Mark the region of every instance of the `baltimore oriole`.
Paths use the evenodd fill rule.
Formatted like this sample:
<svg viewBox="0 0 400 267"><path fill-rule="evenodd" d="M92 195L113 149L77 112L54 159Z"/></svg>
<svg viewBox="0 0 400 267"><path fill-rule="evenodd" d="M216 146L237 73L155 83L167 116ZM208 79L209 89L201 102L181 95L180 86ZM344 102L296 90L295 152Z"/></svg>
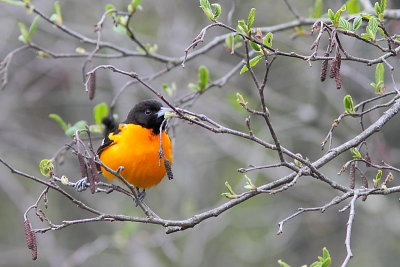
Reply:
<svg viewBox="0 0 400 267"><path fill-rule="evenodd" d="M116 124L114 119L106 118L102 120L106 129L103 141L97 152L102 163L113 170L117 171L119 167L123 167L120 173L129 183L142 190L139 194L140 199L143 199L145 195L145 189L157 185L167 173L167 168L173 161L173 157L171 140L165 131L164 116L167 111L172 111L171 109L163 107L159 101L155 100L143 100L134 106L130 111L125 121L118 125ZM101 167L102 172L109 182L113 179L118 178ZM161 143L164 156L160 156L160 149ZM168 161L165 165L165 159ZM160 134L162 135L160 140Z"/></svg>

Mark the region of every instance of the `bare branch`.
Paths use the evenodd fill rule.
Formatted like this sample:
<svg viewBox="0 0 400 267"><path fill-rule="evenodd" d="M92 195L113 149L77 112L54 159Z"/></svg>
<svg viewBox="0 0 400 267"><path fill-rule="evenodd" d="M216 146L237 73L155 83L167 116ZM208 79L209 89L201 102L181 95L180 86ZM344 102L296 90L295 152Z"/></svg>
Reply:
<svg viewBox="0 0 400 267"><path fill-rule="evenodd" d="M343 267L347 266L348 263L353 256L353 253L352 253L350 241L351 241L352 227L354 219L355 213L355 203L357 199L359 196L357 192L356 190L349 206L350 208L349 216L347 224L346 236L345 243L347 254L347 255L344 261L341 266ZM343 210L340 211L344 211L344 208Z"/></svg>

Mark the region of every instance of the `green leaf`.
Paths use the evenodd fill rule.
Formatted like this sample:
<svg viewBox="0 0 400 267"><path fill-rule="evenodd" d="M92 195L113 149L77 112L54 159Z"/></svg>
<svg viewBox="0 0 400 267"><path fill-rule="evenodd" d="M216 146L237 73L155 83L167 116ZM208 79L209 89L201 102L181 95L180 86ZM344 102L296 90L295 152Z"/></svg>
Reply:
<svg viewBox="0 0 400 267"><path fill-rule="evenodd" d="M376 84L375 91L376 94L382 94L384 89L384 83L382 82L378 82L380 83Z"/></svg>
<svg viewBox="0 0 400 267"><path fill-rule="evenodd" d="M362 33L361 36L363 39L371 40L371 39L370 35L366 33Z"/></svg>
<svg viewBox="0 0 400 267"><path fill-rule="evenodd" d="M154 44L146 43L145 47L147 51L148 51L152 53L156 53L158 49L158 44Z"/></svg>
<svg viewBox="0 0 400 267"><path fill-rule="evenodd" d="M381 0L380 5L380 7L383 14L385 10L387 5L387 1L385 0Z"/></svg>
<svg viewBox="0 0 400 267"><path fill-rule="evenodd" d="M354 113L354 106L353 101L351 95L346 95L343 99L344 108L346 113L350 114Z"/></svg>
<svg viewBox="0 0 400 267"><path fill-rule="evenodd" d="M329 267L331 263L331 257L329 252L327 248L325 246L323 249L323 257L319 257L319 258L321 265L319 266L324 267Z"/></svg>
<svg viewBox="0 0 400 267"><path fill-rule="evenodd" d="M257 188L255 186L246 184L244 187L245 189L250 190L254 190Z"/></svg>
<svg viewBox="0 0 400 267"><path fill-rule="evenodd" d="M378 94L382 94L385 86L384 83L384 71L385 71L383 63L378 63L376 67L375 74L375 82L371 83L371 87L372 85L375 89L375 93Z"/></svg>
<svg viewBox="0 0 400 267"><path fill-rule="evenodd" d="M4 2L5 3L14 5L21 6L21 7L25 5L24 3L20 1L8 0L0 0L0 2Z"/></svg>
<svg viewBox="0 0 400 267"><path fill-rule="evenodd" d="M240 28L242 32L248 35L250 31L247 25L244 20L239 20L238 23L239 30Z"/></svg>
<svg viewBox="0 0 400 267"><path fill-rule="evenodd" d="M314 5L314 7L309 9L310 17L313 18L320 18L322 14L323 10L323 1L321 0L315 0Z"/></svg>
<svg viewBox="0 0 400 267"><path fill-rule="evenodd" d="M211 9L211 6L208 0L200 0L200 7L203 8Z"/></svg>
<svg viewBox="0 0 400 267"><path fill-rule="evenodd" d="M374 183L374 188L377 188L381 179L382 175L382 170L378 170L378 171L373 181Z"/></svg>
<svg viewBox="0 0 400 267"><path fill-rule="evenodd" d="M121 34L127 34L127 31L126 26L120 25L122 24L116 24L118 25L114 25L113 28L114 31Z"/></svg>
<svg viewBox="0 0 400 267"><path fill-rule="evenodd" d="M350 151L352 154L353 158L357 159L361 159L362 157L361 153L359 152L357 148L353 147L349 149L351 150Z"/></svg>
<svg viewBox="0 0 400 267"><path fill-rule="evenodd" d="M303 163L300 161L296 159L294 159L294 162L296 166L301 167L303 166ZM300 155L301 157L301 154Z"/></svg>
<svg viewBox="0 0 400 267"><path fill-rule="evenodd" d="M238 24L236 28L236 29L238 33L246 35L247 34L242 27ZM244 39L239 35L236 36L240 36L241 39ZM243 21L244 23L244 20ZM247 25L246 26L247 28Z"/></svg>
<svg viewBox="0 0 400 267"><path fill-rule="evenodd" d="M93 108L93 114L94 120L97 125L102 125L102 119L108 116L109 111L108 106L107 104L103 102L97 105Z"/></svg>
<svg viewBox="0 0 400 267"><path fill-rule="evenodd" d="M339 26L339 22L341 15L346 9L346 5L344 5L335 13L330 9L328 9L328 15L334 26L335 27L337 28Z"/></svg>
<svg viewBox="0 0 400 267"><path fill-rule="evenodd" d="M63 130L65 131L71 126L65 122L58 114L49 114L49 118L53 119L56 123L60 125Z"/></svg>
<svg viewBox="0 0 400 267"><path fill-rule="evenodd" d="M59 1L55 1L53 5L54 7L55 12L57 15L61 15L61 10L60 6Z"/></svg>
<svg viewBox="0 0 400 267"><path fill-rule="evenodd" d="M252 183L252 182L250 178L246 175L244 175L246 180L246 186L245 184L244 188L250 190L254 190L258 188Z"/></svg>
<svg viewBox="0 0 400 267"><path fill-rule="evenodd" d="M200 0L200 7L208 18L212 21L215 21L211 6L208 0Z"/></svg>
<svg viewBox="0 0 400 267"><path fill-rule="evenodd" d="M377 83L375 87L374 85L375 89L375 94L380 95L384 92L384 85L383 83L379 83L378 85Z"/></svg>
<svg viewBox="0 0 400 267"><path fill-rule="evenodd" d="M208 83L209 79L209 72L207 68L203 65L199 67L198 80L198 86L200 89L200 91L203 91Z"/></svg>
<svg viewBox="0 0 400 267"><path fill-rule="evenodd" d="M113 10L117 10L117 8L112 4L107 4L105 7L105 11ZM114 12L109 12L107 15L108 17L113 18L114 13L116 13L116 11L112 11Z"/></svg>
<svg viewBox="0 0 400 267"><path fill-rule="evenodd" d="M377 94L382 94L383 92L384 83L382 82L377 83L379 84L371 83L371 85L376 89L375 92Z"/></svg>
<svg viewBox="0 0 400 267"><path fill-rule="evenodd" d="M188 86L188 88L196 92L202 91L201 90L198 85L197 85L193 83L189 83Z"/></svg>
<svg viewBox="0 0 400 267"><path fill-rule="evenodd" d="M265 45L269 47L272 47L273 35L273 33L272 32L268 32L264 38L263 43Z"/></svg>
<svg viewBox="0 0 400 267"><path fill-rule="evenodd" d="M261 50L260 46L256 43L251 41L250 40L250 44L253 49L258 52Z"/></svg>
<svg viewBox="0 0 400 267"><path fill-rule="evenodd" d="M350 14L354 14L359 13L361 12L361 8L360 1L358 0L348 0L346 3L346 8L348 13Z"/></svg>
<svg viewBox="0 0 400 267"><path fill-rule="evenodd" d="M39 18L38 14L33 20L31 25L29 29L28 36L29 40L32 37L37 28Z"/></svg>
<svg viewBox="0 0 400 267"><path fill-rule="evenodd" d="M250 67L252 67L256 66L259 61L264 57L263 55L259 55L255 57L249 61L250 65ZM248 69L247 65L244 65L240 71L240 74L242 74L249 70Z"/></svg>
<svg viewBox="0 0 400 267"><path fill-rule="evenodd" d="M373 15L364 13L359 14L364 18L368 20L372 17L373 17Z"/></svg>
<svg viewBox="0 0 400 267"><path fill-rule="evenodd" d="M230 50L232 50L232 46L234 42L233 38L233 34L228 35L225 39L225 47L229 49Z"/></svg>
<svg viewBox="0 0 400 267"><path fill-rule="evenodd" d="M40 50L36 52L36 56L39 58L49 58L53 57L49 54L43 51Z"/></svg>
<svg viewBox="0 0 400 267"><path fill-rule="evenodd" d="M21 42L25 43L25 44L29 42L29 34L25 24L23 23L18 23L19 28L21 33L20 37L18 38Z"/></svg>
<svg viewBox="0 0 400 267"><path fill-rule="evenodd" d="M229 193L230 193L234 195L236 195L231 186L228 182L227 180L225 183L225 187L228 189Z"/></svg>
<svg viewBox="0 0 400 267"><path fill-rule="evenodd" d="M292 267L290 265L279 259L278 262L278 263L280 266L281 267Z"/></svg>
<svg viewBox="0 0 400 267"><path fill-rule="evenodd" d="M329 267L331 263L331 258L328 258L324 260L321 262L321 267Z"/></svg>
<svg viewBox="0 0 400 267"><path fill-rule="evenodd" d="M327 248L325 246L323 249L323 258L325 259L329 259L327 258L331 259L330 253L329 252Z"/></svg>
<svg viewBox="0 0 400 267"><path fill-rule="evenodd" d="M378 27L378 30L379 34L385 38L387 38L388 37L385 32L384 32L382 28Z"/></svg>
<svg viewBox="0 0 400 267"><path fill-rule="evenodd" d="M244 106L246 106L248 102L246 102L243 96L238 91L236 94L236 102L241 105Z"/></svg>
<svg viewBox="0 0 400 267"><path fill-rule="evenodd" d="M385 71L383 63L378 63L376 67L375 76L375 81L378 85L379 82L384 82L384 71Z"/></svg>
<svg viewBox="0 0 400 267"><path fill-rule="evenodd" d="M133 14L139 6L141 4L142 0L132 0L128 6L128 8L127 8L129 13Z"/></svg>
<svg viewBox="0 0 400 267"><path fill-rule="evenodd" d="M366 28L367 33L372 41L375 41L376 37L376 34L378 30L378 25L376 17L374 17L372 16L369 20L368 24Z"/></svg>
<svg viewBox="0 0 400 267"><path fill-rule="evenodd" d="M234 192L232 188L228 182L227 180L225 183L225 187L227 188L228 192L223 193L220 195L227 197L225 198L233 199L237 198L237 194Z"/></svg>
<svg viewBox="0 0 400 267"><path fill-rule="evenodd" d="M362 24L362 18L361 16L357 16L353 21L353 30L354 32L358 30Z"/></svg>
<svg viewBox="0 0 400 267"><path fill-rule="evenodd" d="M54 13L55 12L50 18L52 21L56 23L61 25L63 23L61 9L60 5L58 1L55 1L53 5L54 9Z"/></svg>
<svg viewBox="0 0 400 267"><path fill-rule="evenodd" d="M346 5L343 5L335 14L334 19L334 23L337 24L339 23L339 20L341 15L346 9Z"/></svg>
<svg viewBox="0 0 400 267"><path fill-rule="evenodd" d="M335 17L335 15L333 11L331 10L333 9L328 9L328 15L332 23L334 23Z"/></svg>
<svg viewBox="0 0 400 267"><path fill-rule="evenodd" d="M70 137L74 135L77 130L81 130L85 129L85 128L87 124L87 122L83 120L77 122L76 123L65 131L66 136L68 136Z"/></svg>
<svg viewBox="0 0 400 267"><path fill-rule="evenodd" d="M214 8L213 17L214 20L212 21L216 21L219 17L221 13L221 11L222 9L220 4L215 3L211 5Z"/></svg>
<svg viewBox="0 0 400 267"><path fill-rule="evenodd" d="M105 7L105 11L111 10L114 9L116 10L117 8L116 9L115 5L111 4L107 4Z"/></svg>
<svg viewBox="0 0 400 267"><path fill-rule="evenodd" d="M171 83L173 84L170 86L168 84L164 83L162 84L162 88L166 94L170 97L172 97L175 90L176 90L176 86L175 83Z"/></svg>
<svg viewBox="0 0 400 267"><path fill-rule="evenodd" d="M235 43L239 43L239 45L243 45L241 43L243 39L242 36L238 35L235 35L234 38Z"/></svg>
<svg viewBox="0 0 400 267"><path fill-rule="evenodd" d="M382 6L383 3L381 1L381 4L380 4L376 2L374 6L379 21L382 22L384 21L384 8L382 8L383 4ZM384 6L386 7L386 0Z"/></svg>
<svg viewBox="0 0 400 267"><path fill-rule="evenodd" d="M376 33L372 31L370 27L368 27L367 26L366 31L368 35L370 40L374 42L375 42L376 38Z"/></svg>
<svg viewBox="0 0 400 267"><path fill-rule="evenodd" d="M339 28L341 28L348 31L351 31L352 29L349 22L345 19L344 18L340 18L339 21Z"/></svg>
<svg viewBox="0 0 400 267"><path fill-rule="evenodd" d="M239 48L242 44L241 42L242 40L241 36L239 35L229 34L225 40L225 46L230 52L233 49Z"/></svg>
<svg viewBox="0 0 400 267"><path fill-rule="evenodd" d="M51 160L47 159L44 159L40 161L39 165L39 169L42 175L46 177L50 177L52 175L54 168L53 162Z"/></svg>
<svg viewBox="0 0 400 267"><path fill-rule="evenodd" d="M220 194L223 196L229 199L236 199L237 197L238 196L230 193L223 192L225 193Z"/></svg>
<svg viewBox="0 0 400 267"><path fill-rule="evenodd" d="M321 267L321 263L319 262L315 262L313 263L308 267Z"/></svg>
<svg viewBox="0 0 400 267"><path fill-rule="evenodd" d="M203 9L203 11L210 20L214 22L214 14L212 13L212 9Z"/></svg>
<svg viewBox="0 0 400 267"><path fill-rule="evenodd" d="M254 8L252 8L249 13L247 21L247 27L250 28L251 28L254 23L255 19L255 13L256 9Z"/></svg>
<svg viewBox="0 0 400 267"><path fill-rule="evenodd" d="M377 1L374 6L375 11L377 15L380 15L382 13L380 5Z"/></svg>
<svg viewBox="0 0 400 267"><path fill-rule="evenodd" d="M129 18L129 16L125 15L119 15L116 17L118 24L119 24L123 26L126 26Z"/></svg>

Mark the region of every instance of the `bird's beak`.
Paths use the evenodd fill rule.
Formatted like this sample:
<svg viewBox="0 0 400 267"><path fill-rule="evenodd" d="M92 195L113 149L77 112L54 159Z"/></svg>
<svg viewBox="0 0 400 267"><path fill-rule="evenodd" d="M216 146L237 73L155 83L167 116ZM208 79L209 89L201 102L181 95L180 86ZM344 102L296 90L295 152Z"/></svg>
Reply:
<svg viewBox="0 0 400 267"><path fill-rule="evenodd" d="M156 114L158 119L159 118L163 116L165 117L163 118L167 118L174 117L176 116L176 113L173 111L174 110L168 107L161 107L160 112L159 110Z"/></svg>

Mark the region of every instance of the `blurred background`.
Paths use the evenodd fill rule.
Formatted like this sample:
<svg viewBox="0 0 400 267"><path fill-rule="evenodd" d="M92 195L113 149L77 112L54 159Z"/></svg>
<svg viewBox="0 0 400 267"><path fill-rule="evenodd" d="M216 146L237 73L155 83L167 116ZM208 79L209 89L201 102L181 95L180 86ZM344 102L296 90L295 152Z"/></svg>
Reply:
<svg viewBox="0 0 400 267"><path fill-rule="evenodd" d="M339 266L346 255L344 243L348 212L338 213L345 203L332 207L324 213L306 213L288 221L281 235L276 235L278 223L301 208L322 206L340 193L326 185L304 176L293 188L276 195L260 195L220 215L183 232L166 235L162 227L135 223L95 223L72 226L62 230L38 235L39 257L34 263L25 244L23 214L37 199L44 186L10 173L4 166L0 166L0 266L278 266L277 260L282 259L293 266L312 263L322 252L322 247L328 247L333 259L333 266ZM9 69L9 84L0 94L0 157L19 170L42 178L37 165L42 159L51 157L56 151L70 140L56 123L48 118L48 114L57 113L71 124L81 119L93 124L92 108L100 102L110 103L129 78L106 70L97 71L97 90L95 100L89 101L82 82L82 68L85 58L38 58L33 50L29 49L15 55ZM226 191L224 184L228 180L237 193L244 192L245 178L237 169L253 165L264 165L278 162L277 155L256 144L234 136L213 134L197 126L178 121L173 133L175 161L173 167L175 179L162 181L160 185L148 191L146 202L162 218L183 219L215 207L227 201L221 194ZM375 67L347 62L342 63L343 88L337 91L333 80L319 82L320 62L314 62L310 68L306 62L290 58L279 57L272 67L265 95L275 129L283 146L312 160L318 159L325 153L320 146L332 123L343 111L342 97L350 93L356 103L374 96L374 89L369 85L374 79ZM394 194L387 196L369 196L366 202L357 201L352 242L354 257L348 266L398 266L400 244L400 221L399 196ZM169 1L144 0L142 4L143 10L134 15L131 25L138 39L145 43L158 44L158 53L173 57L183 56L185 49L209 22L199 7L198 1L173 0ZM236 103L235 96L238 91L248 100L251 107L258 108L257 93L248 73L239 75L239 70L223 88L212 88L187 109L207 116L231 128L246 131L245 118L249 115ZM187 63L185 68L178 67L149 83L162 93L161 85L175 83L177 89L172 101L191 92L187 83L196 83L198 66L208 66L212 82L223 76L241 61L221 45ZM95 40L94 26L99 20L108 1L87 1L70 0L60 1L64 25ZM283 1L261 0L236 1L232 19L234 25L238 19L246 19L251 7L257 8L255 27L269 26L290 21L295 18ZM10 51L24 44L18 41L19 32L17 21L30 25L34 16L22 8L0 2L0 57L4 58ZM400 119L395 117L386 126L382 132L371 137L368 144L372 161L378 163L382 160L399 167L400 149L398 138ZM81 43L40 19L33 42L56 53L74 53L77 46L92 52L94 47ZM133 206L132 201L119 194L103 194L77 193L67 187L68 192L97 209L110 213L142 216L141 211ZM164 68L163 64L144 58L131 57L108 60L94 58L91 68L101 64L111 64L121 69L149 76ZM91 216L51 190L47 212L53 223ZM282 51L294 51L308 56L315 35L293 38L294 30L274 33L274 46ZM136 101L155 97L143 86L133 85L117 101L115 112L123 119ZM334 147L360 133L359 121L346 118L334 132ZM322 168L323 173L335 181L347 185L348 173L337 175L343 163L351 159L351 153L346 153ZM137 47L128 37L112 30L112 23L108 18L103 29L103 39L134 51ZM57 165L57 173L74 181L80 178L78 161L74 155L66 153L63 165ZM289 173L284 168L247 173L257 186L280 178ZM375 50L359 42L343 38L344 45L351 54L371 58L379 56ZM254 133L269 142L273 142L262 119L251 118ZM49 17L53 11L52 1L34 0L34 6ZM314 1L292 1L299 14L307 16ZM220 1L223 12L219 21L226 22L234 1ZM199 48L217 36L228 32L218 28L211 28ZM392 21L387 23L390 33L400 33L400 22ZM338 10L342 1L326 1L324 9ZM45 227L32 212L29 218L35 228ZM116 0L111 3L123 11L129 1ZM377 111L364 118L367 125L380 116ZM399 62L397 58L389 61L395 68L395 77L399 77ZM386 81L387 90L394 90L388 75ZM262 77L263 68L257 65L256 74ZM367 172L371 184L376 171ZM319 48L324 52L326 39ZM392 185L399 184L397 174Z"/></svg>

